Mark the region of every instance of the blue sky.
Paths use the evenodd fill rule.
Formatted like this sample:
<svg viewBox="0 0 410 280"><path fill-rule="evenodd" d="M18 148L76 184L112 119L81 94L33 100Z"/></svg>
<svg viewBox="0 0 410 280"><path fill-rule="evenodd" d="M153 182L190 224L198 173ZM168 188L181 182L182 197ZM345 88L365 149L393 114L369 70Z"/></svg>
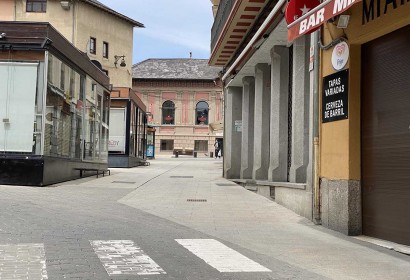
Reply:
<svg viewBox="0 0 410 280"><path fill-rule="evenodd" d="M208 59L210 54L210 35L213 22L212 9L212 5L210 0L98 0L111 8L127 16L144 24L146 28L134 28L134 41L133 64L149 58L188 58L191 51L194 58L199 58Z"/></svg>

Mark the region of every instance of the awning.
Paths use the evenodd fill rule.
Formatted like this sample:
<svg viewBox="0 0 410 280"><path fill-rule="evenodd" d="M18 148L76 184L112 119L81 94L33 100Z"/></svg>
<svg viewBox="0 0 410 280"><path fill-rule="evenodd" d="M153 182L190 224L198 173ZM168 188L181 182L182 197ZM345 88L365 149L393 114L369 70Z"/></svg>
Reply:
<svg viewBox="0 0 410 280"><path fill-rule="evenodd" d="M304 15L288 25L288 41L291 42L297 38L303 35L320 26L325 22L330 19L342 13L348 9L355 4L360 2L363 0L329 0L324 2Z"/></svg>

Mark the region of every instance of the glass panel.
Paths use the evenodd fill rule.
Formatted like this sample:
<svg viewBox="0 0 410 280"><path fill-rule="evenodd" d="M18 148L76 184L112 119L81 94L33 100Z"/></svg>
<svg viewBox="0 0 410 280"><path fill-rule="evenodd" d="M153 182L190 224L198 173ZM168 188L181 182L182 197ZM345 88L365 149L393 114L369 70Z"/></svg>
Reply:
<svg viewBox="0 0 410 280"><path fill-rule="evenodd" d="M130 124L130 133L129 150L129 154L134 156L136 155L137 145L137 141L138 137L137 132L138 134L137 127L137 115L138 107L135 106L135 104L131 103L131 107Z"/></svg>
<svg viewBox="0 0 410 280"><path fill-rule="evenodd" d="M208 123L208 105L206 102L202 101L201 101L197 103L196 110L196 124L199 125L207 125Z"/></svg>
<svg viewBox="0 0 410 280"><path fill-rule="evenodd" d="M174 123L175 113L175 106L173 102L171 101L166 101L163 103L162 110L162 124L169 124L173 125L175 122Z"/></svg>
<svg viewBox="0 0 410 280"><path fill-rule="evenodd" d="M81 90L82 92L82 77L76 72L53 55L49 54L48 64L49 63L47 76L48 78L46 102L46 114L44 138L44 155L81 159L82 116L83 104Z"/></svg>
<svg viewBox="0 0 410 280"><path fill-rule="evenodd" d="M174 148L174 140L161 140L160 145L160 150L163 151L172 151Z"/></svg>
<svg viewBox="0 0 410 280"><path fill-rule="evenodd" d="M138 156L142 158L144 157L145 145L145 116L143 112L141 111L140 110L139 125L139 147Z"/></svg>
<svg viewBox="0 0 410 280"><path fill-rule="evenodd" d="M125 153L125 147L126 125L126 108L111 108L110 113L110 123L115 125L110 125L109 144L109 151L116 153Z"/></svg>
<svg viewBox="0 0 410 280"><path fill-rule="evenodd" d="M38 67L38 63L0 63L0 77L5 77L4 82L0 84L0 121L2 121L0 128L0 151L5 152L32 153L35 151L35 146L36 142L33 134L35 130L42 130L36 127L35 107L37 91ZM20 79L24 76L24 82Z"/></svg>
<svg viewBox="0 0 410 280"><path fill-rule="evenodd" d="M194 146L195 144L194 150L196 151L203 152L207 152L208 150L208 141L204 140L195 140Z"/></svg>

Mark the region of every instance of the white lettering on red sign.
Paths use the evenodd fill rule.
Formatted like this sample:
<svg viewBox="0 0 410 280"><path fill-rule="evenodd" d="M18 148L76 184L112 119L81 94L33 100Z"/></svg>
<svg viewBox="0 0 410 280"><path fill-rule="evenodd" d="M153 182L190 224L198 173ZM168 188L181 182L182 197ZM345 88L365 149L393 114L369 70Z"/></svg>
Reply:
<svg viewBox="0 0 410 280"><path fill-rule="evenodd" d="M354 1L355 3L355 0L335 0L335 2L333 10L333 14L334 14L338 13L343 10L347 8L345 7L351 6Z"/></svg>
<svg viewBox="0 0 410 280"><path fill-rule="evenodd" d="M324 21L324 16L325 8L322 8L315 13L311 15L307 18L303 20L300 22L300 26L299 33L301 34L315 26L319 25L320 24Z"/></svg>

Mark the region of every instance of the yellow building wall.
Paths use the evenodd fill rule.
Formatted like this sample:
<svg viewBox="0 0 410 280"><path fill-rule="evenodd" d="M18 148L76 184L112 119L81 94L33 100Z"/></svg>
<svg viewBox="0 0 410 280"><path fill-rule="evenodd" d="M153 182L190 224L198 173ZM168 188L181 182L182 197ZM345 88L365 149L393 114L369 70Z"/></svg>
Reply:
<svg viewBox="0 0 410 280"><path fill-rule="evenodd" d="M16 20L21 21L48 22L80 50L87 53L91 60L97 60L102 64L102 68L109 71L110 83L117 87L132 87L132 72L133 28L132 24L118 17L83 2L75 1L71 2L70 10L66 10L61 7L60 1L47 1L47 13L26 13L26 0L22 1L16 1ZM89 54L88 49L88 44L90 37L96 38L96 55ZM126 67L119 67L121 59L118 62L118 69L114 64L114 55L120 56L125 55ZM108 59L103 57L102 51L103 45L103 41L109 43L109 55Z"/></svg>
<svg viewBox="0 0 410 280"><path fill-rule="evenodd" d="M348 28L344 29L339 29L332 23L327 23L324 25L322 39L324 45L329 44L332 40L343 36L347 37L350 50L350 57L345 69L349 69L349 112L348 119L326 123L322 123L320 129L320 177L335 180L360 180L361 176L361 162L360 147L361 143L360 132L361 71L361 45L374 39L410 24L410 2L405 2L401 5L401 1L397 1L397 8L393 9L393 4L388 5L386 14L384 14L384 1L381 0L381 12L380 17L376 17L376 10L374 19L362 25L363 3L358 3L345 13L351 15ZM328 50L323 50L321 54L321 76L324 77L336 72L333 68L331 62L331 58L333 47ZM319 87L322 88L322 80Z"/></svg>
<svg viewBox="0 0 410 280"><path fill-rule="evenodd" d="M94 37L97 41L96 48L96 55L89 54L90 59L98 60L102 65L103 69L108 70L111 83L116 87L132 87L132 66L133 44L133 25L115 16L109 14L84 3L80 3L77 8L78 20L76 23L76 41L75 45L82 51L86 51L90 37ZM121 58L119 61L116 68L114 64L114 55L120 56L125 55L126 67L120 67ZM103 58L103 40L109 44L109 59Z"/></svg>
<svg viewBox="0 0 410 280"><path fill-rule="evenodd" d="M61 6L60 1L47 1L47 10L45 13L37 12L26 12L26 0L20 1L15 1L16 5L16 21L48 22L62 34L66 39L73 43L73 9L68 10L64 10Z"/></svg>

